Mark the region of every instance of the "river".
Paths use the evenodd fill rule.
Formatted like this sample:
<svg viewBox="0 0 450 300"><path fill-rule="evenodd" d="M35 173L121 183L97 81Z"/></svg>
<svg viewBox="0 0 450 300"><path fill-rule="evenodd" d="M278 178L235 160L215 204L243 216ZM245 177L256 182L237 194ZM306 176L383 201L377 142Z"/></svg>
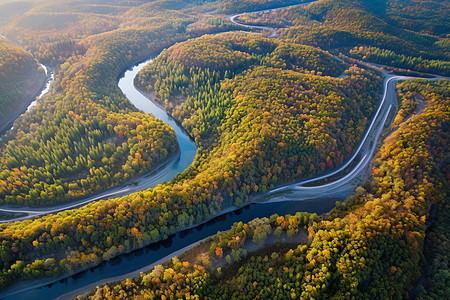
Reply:
<svg viewBox="0 0 450 300"><path fill-rule="evenodd" d="M110 189L104 192L72 202L47 208L40 208L0 206L0 211L7 213L22 213L28 215L7 220L0 220L0 223L23 220L33 217L57 212L78 207L100 199L113 198L151 188L165 181L169 181L179 173L185 170L193 162L197 149L195 143L181 126L158 105L148 99L135 88L133 82L135 77L140 70L154 59L150 59L125 71L123 75L119 80L118 85L121 90L133 105L145 112L153 115L174 128L179 144L180 150L175 157L173 157L150 172L137 178L133 179L126 183ZM48 86L44 91L48 91ZM35 102L29 105L33 106Z"/></svg>
<svg viewBox="0 0 450 300"><path fill-rule="evenodd" d="M391 108L396 105L395 92L395 81L406 77L391 77L386 79L384 88L385 92L380 104L378 111L365 135L359 149L361 153L358 162L347 170L345 176L333 181L312 188L303 186L305 181L290 185L289 191L276 190L263 196L270 199L265 203L253 203L237 210L224 213L207 222L171 236L165 240L117 257L100 265L61 280L55 280L52 284L36 282L35 286L27 287L30 283L15 286L9 291L5 291L2 296L6 299L51 299L61 297L65 299L74 296L71 292L81 293L92 288L101 281L118 280L118 278L126 278L128 274L151 265L155 262L213 234L220 230L227 230L235 222L241 221L247 222L257 217L267 217L276 213L280 215L293 214L298 211L314 212L318 214L325 213L334 207L335 202L345 200L349 194L362 181L361 177L365 174L379 137L390 114L395 111ZM134 105L145 112L153 114L175 129L180 146L180 156L166 168L164 174L158 181L167 181L186 168L192 163L197 149L194 143L181 126L160 107L141 94L134 86L133 82L136 75L146 64L152 61L151 59L133 67L125 72L118 84L121 90ZM12 290L21 290L16 295ZM322 176L315 180L323 179Z"/></svg>
<svg viewBox="0 0 450 300"><path fill-rule="evenodd" d="M322 198L313 197L305 201L288 201L281 203L268 203L250 204L240 209L222 214L205 223L188 230L182 231L161 242L155 243L125 255L121 255L109 261L70 277L49 284L36 283L36 286L25 287L17 294L4 297L8 299L52 299L75 290L91 285L96 282L120 275L126 274L145 267L166 256L220 231L229 229L234 222L247 222L257 217L268 217L273 214L285 215L299 211L315 212L319 214L327 212L334 207L335 202L345 200L346 196L342 193L342 197ZM151 59L134 66L131 70L127 70L119 81L118 85L133 105L148 113L152 113L175 129L180 145L181 154L174 164L171 164L170 170L163 176L167 181L190 165L196 153L196 145L180 125L159 106L148 99L135 88L133 82L136 75L146 64L152 61ZM19 290L21 286L14 286L13 290Z"/></svg>
<svg viewBox="0 0 450 300"><path fill-rule="evenodd" d="M28 287L24 284L24 289L20 289L20 285L12 288L21 292L4 298L9 299L53 299L63 295L63 299L73 296L71 292L75 290L81 292L91 289L101 281L108 281L109 278L117 280L117 276L126 278L129 273L144 268L184 247L188 246L220 231L229 229L232 224L239 221L247 222L257 217L267 217L276 213L280 215L293 214L298 211L314 212L318 214L327 212L334 207L335 201L343 201L359 182L358 178L353 176L365 171L368 164L367 159L360 159L358 164L351 171L352 178L348 178L335 187L327 187L319 191L315 190L311 193L295 189L279 193L268 193L269 202L249 204L243 208L220 215L205 223L188 230L182 231L161 242L155 243L138 250L125 254L68 278L56 281L51 284L37 282L35 286ZM196 146L180 125L160 107L141 94L134 86L133 82L136 75L144 66L153 60L148 60L126 71L118 84L125 95L136 107L148 113L152 113L174 128L180 143L181 154L171 169L164 177L170 173L172 177L190 165L196 153ZM386 92L380 104L379 115L373 121L374 125L366 132L365 136L370 136L370 142L357 150L364 150L367 158L367 151L374 149L373 139L377 140L387 116L387 102L390 106L393 99L395 101L393 85L388 84L394 80L387 79L385 86ZM360 166L363 161L365 166ZM386 94L392 96L386 98ZM371 135L372 130L375 136ZM322 179L323 175L317 178Z"/></svg>
<svg viewBox="0 0 450 300"><path fill-rule="evenodd" d="M123 77L119 80L118 85L121 90L124 94L135 107L147 113L152 114L156 117L161 119L165 123L171 126L175 130L180 148L180 153L179 157L172 166L166 173L162 179L158 184L171 179L176 176L176 174L185 170L193 161L197 151L195 143L181 126L181 125L176 122L175 119L168 115L163 108L149 99L136 89L134 85L134 79L138 73L142 68L154 59L150 59L143 62L126 71ZM155 183L152 187L156 186ZM144 190L146 187L142 187Z"/></svg>
<svg viewBox="0 0 450 300"><path fill-rule="evenodd" d="M134 271L145 267L181 249L220 231L229 229L234 222L242 221L247 222L257 217L268 217L276 212L280 215L293 214L298 211L316 212L318 214L327 212L334 207L335 201L341 201L345 198L320 198L303 201L293 201L280 203L252 204L246 206L238 210L221 215L203 224L191 229L180 232L163 241L149 245L141 249L117 257L100 265L65 279L60 280L46 286L32 289L26 291L22 290L20 294L5 297L5 299L53 299L70 292L85 287L89 290L91 285L94 284L93 289L98 281L121 275L128 277L127 274ZM74 295L68 294L61 299L68 299Z"/></svg>

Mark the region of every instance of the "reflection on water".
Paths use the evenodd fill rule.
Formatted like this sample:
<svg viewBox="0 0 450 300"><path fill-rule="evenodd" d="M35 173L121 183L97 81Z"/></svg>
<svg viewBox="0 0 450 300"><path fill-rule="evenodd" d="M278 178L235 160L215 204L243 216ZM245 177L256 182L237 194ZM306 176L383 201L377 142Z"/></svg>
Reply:
<svg viewBox="0 0 450 300"><path fill-rule="evenodd" d="M302 201L297 201L274 203L250 204L235 211L218 216L205 223L198 226L178 233L170 236L165 240L160 242L151 244L141 249L122 255L91 269L84 271L69 278L61 280L45 287L28 291L14 296L8 297L5 299L51 299L76 289L103 279L116 276L134 271L159 260L172 253L191 244L217 233L217 231L223 231L229 229L233 223L241 221L247 222L257 217L268 217L276 213L280 215L293 214L298 211L314 212L319 214L324 213L333 208L336 201L345 200L338 198L322 198Z"/></svg>
<svg viewBox="0 0 450 300"><path fill-rule="evenodd" d="M320 214L330 210L336 201L345 200L338 198L325 198L321 197L300 201L290 201L275 203L250 204L235 211L226 213L216 217L203 224L170 236L161 242L151 244L141 249L117 257L100 265L44 287L30 290L6 299L51 299L98 281L104 279L132 272L151 264L189 245L221 231L227 230L237 221L247 222L257 217L269 217L275 213L280 215L293 214L298 211L313 212ZM147 113L152 113L175 129L180 146L181 156L166 176L169 180L191 164L195 156L197 148L192 140L173 118L172 118L162 109L149 100L135 89L133 82L134 77L149 61L137 65L131 70L126 71L123 78L119 79L119 86L128 99L138 108Z"/></svg>

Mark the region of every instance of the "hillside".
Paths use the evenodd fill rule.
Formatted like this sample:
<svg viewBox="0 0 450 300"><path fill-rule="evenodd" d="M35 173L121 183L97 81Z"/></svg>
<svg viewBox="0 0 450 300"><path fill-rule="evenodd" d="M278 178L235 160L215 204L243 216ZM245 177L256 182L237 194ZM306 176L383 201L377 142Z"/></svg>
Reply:
<svg viewBox="0 0 450 300"><path fill-rule="evenodd" d="M335 208L329 215L320 217L304 214L281 216L275 215L268 219L256 219L247 224L237 223L230 230L208 239L202 244L168 263L138 277L98 287L88 295L88 299L115 299L124 295L131 298L136 296L177 298L186 296L193 297L221 299L284 299L288 298L323 299L355 297L359 299L392 298L407 298L413 282L418 279L425 264L424 254L433 255L430 259L434 264L428 268L440 273L425 273L428 283L418 294L440 300L449 294L447 285L448 261L444 253L448 253L448 225L443 216L448 205L448 183L442 174L448 174L448 141L445 137L450 115L441 113L449 104L449 80L430 83L422 81L401 84L402 93L420 95L426 99L426 108L421 114L401 123L400 127L386 142L377 154L370 184L358 188L353 196ZM430 221L429 212L432 205L439 207L431 238L432 246L424 243L430 232L426 232L426 224ZM273 239L277 239L282 243L277 247L272 246L252 253L247 251L253 244L266 245ZM295 238L302 226L309 234L308 242L296 243ZM408 109L406 97L401 99L403 108ZM436 261L438 257L444 258L441 262Z"/></svg>
<svg viewBox="0 0 450 300"><path fill-rule="evenodd" d="M266 25L279 27L280 38L300 44L305 44L332 51L337 54L341 52L347 55L368 61L406 69L439 74L448 76L450 72L450 53L448 47L448 38L440 31L448 26L449 11L448 4L444 1L406 1L403 6L397 1L341 0L327 0L313 3L305 7L286 8L275 11L242 16L239 20L251 24ZM435 19L429 16L432 6L438 13Z"/></svg>
<svg viewBox="0 0 450 300"><path fill-rule="evenodd" d="M45 71L31 55L19 47L13 44L4 38L0 37L0 103L0 132L8 130L16 117L21 114L40 92L45 82Z"/></svg>
<svg viewBox="0 0 450 300"><path fill-rule="evenodd" d="M0 224L0 294L58 278L64 278L118 257L120 267L128 263L119 256L156 242L171 243L171 235L191 227L203 230L203 223L228 210L238 209L275 188L336 170L354 153L385 95L400 98L397 116L386 114L385 120L394 120L370 170L357 176L370 179L357 189L354 180L345 184L356 193L323 216L301 212L235 224L229 232L217 234L192 251L200 256L187 254L140 277L99 287L89 295L95 298L163 297L238 298L406 298L412 294L440 295L433 281L445 287L446 277L445 242L447 238L448 158L449 80L405 81L397 86L384 84L383 72L356 59L407 68L402 74L418 71L449 75L448 37L434 26L447 22L445 17L432 20L425 15L433 7L446 7L446 2L434 0L415 5L405 0L406 9L389 0L374 5L368 0L321 0L304 7L297 6L239 17L239 21L277 26L280 35L266 39L267 33L230 23L227 13L294 3L290 1L176 0L134 1L48 0L28 2L16 1L0 5L12 13L0 22L0 30L55 71L54 89L29 112L25 113L0 142L0 205L16 212L18 206L62 206L59 211L41 209L42 215ZM135 85L172 115L195 142L193 163L172 160L185 170L152 188L75 207L72 202L133 181L165 163L181 150L174 129L163 121L134 107L120 91L117 81L130 66L150 58L154 58L136 77ZM367 147L377 147L376 134L370 135ZM424 289L410 290L416 279ZM44 297L47 289L31 291ZM431 267L421 272L426 260ZM82 278L92 279L89 270ZM340 191L342 199L350 194Z"/></svg>

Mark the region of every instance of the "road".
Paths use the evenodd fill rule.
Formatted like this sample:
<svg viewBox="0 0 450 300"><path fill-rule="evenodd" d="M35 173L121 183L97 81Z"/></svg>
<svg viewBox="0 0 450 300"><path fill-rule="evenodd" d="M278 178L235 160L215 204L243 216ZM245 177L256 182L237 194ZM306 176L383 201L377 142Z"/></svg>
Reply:
<svg viewBox="0 0 450 300"><path fill-rule="evenodd" d="M395 87L395 83L399 80L411 79L411 77L401 76L391 76L384 74L387 76L384 82L384 92L377 110L357 149L349 159L341 166L335 170L326 174L316 177L280 187L270 191L265 195L270 195L288 190L299 191L303 191L303 194L296 193L296 197L300 200L323 193L331 194L332 190L337 190L350 183L358 176L365 171L371 159L376 147L377 142L384 128L387 118L392 111L392 107L396 104ZM313 186L305 186L308 184L329 179L340 173L342 173L353 163L358 156L360 159L354 167L337 180ZM280 201L280 199L272 199L268 201Z"/></svg>
<svg viewBox="0 0 450 300"><path fill-rule="evenodd" d="M256 25L251 25L243 23L236 21L236 17L237 18L245 14L261 13L286 8L298 6L306 6L312 3L318 1L316 0L317 1L313 1L297 4L274 8L256 11L250 12L246 12L234 15L228 17L231 23L248 28L252 29L265 30L269 31L270 33L269 37L278 37L278 32L277 34L278 29L276 28L266 26Z"/></svg>
<svg viewBox="0 0 450 300"><path fill-rule="evenodd" d="M79 207L94 201L105 199L116 198L120 196L126 195L153 187L157 184L161 182L161 178L169 172L179 157L179 151L178 153L149 173L119 186L108 190L99 194L66 204L50 207L52 208L29 208L31 207L14 208L6 206L0 206L0 212L13 213L17 213L28 214L25 216L19 217L7 220L0 220L0 223L4 223L29 219L29 218L51 214Z"/></svg>
<svg viewBox="0 0 450 300"><path fill-rule="evenodd" d="M394 76L385 73L384 92L377 110L357 149L345 164L330 173L276 188L254 199L263 198L269 198L268 202L278 202L283 201L302 200L319 196L323 194L329 196L350 190L354 190L356 179L365 174L376 149L377 143L383 131L389 116L396 108L395 83L399 80L411 79L414 77ZM26 219L47 214L54 213L81 206L96 200L110 198L132 193L149 187L166 174L173 164L178 160L178 155L169 160L151 173L134 180L127 185L114 188L97 195L75 202L56 207L36 209L28 208L17 209L5 207L0 207L0 211L18 213L28 213L28 216L7 221L7 222ZM136 276L141 272L149 270L155 265L187 250L198 244L196 242L186 247L182 248L158 261L131 273L124 274L97 282L94 285ZM250 28L272 30L268 27L247 25L236 22L235 18L242 14L230 16L230 22ZM95 287L90 285L69 294L72 296ZM309 184L334 178L338 177L337 179L312 186ZM437 76L432 80L448 78ZM305 5L310 3L300 4Z"/></svg>

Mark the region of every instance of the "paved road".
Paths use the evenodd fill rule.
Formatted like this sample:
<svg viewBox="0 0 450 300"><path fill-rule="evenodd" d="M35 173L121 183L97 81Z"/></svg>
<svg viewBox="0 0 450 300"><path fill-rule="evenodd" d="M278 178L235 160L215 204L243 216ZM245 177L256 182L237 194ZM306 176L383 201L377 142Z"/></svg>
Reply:
<svg viewBox="0 0 450 300"><path fill-rule="evenodd" d="M382 132L387 119L394 105L396 105L395 84L398 80L411 79L411 77L401 76L392 76L385 74L387 76L384 82L384 92L377 110L357 149L349 159L341 166L335 170L326 174L316 177L280 187L270 191L265 195L270 195L288 190L298 191L302 191L302 195L296 192L296 197L300 200L323 193L329 194L333 191L342 190L342 188L351 183L358 176L365 172L375 150L378 139ZM340 173L344 173L340 178L334 181L311 186L312 183L331 178ZM286 201L282 196L280 199L272 199L269 201ZM352 163L357 165L350 170L346 170Z"/></svg>
<svg viewBox="0 0 450 300"><path fill-rule="evenodd" d="M299 6L305 6L317 1L317 0L316 1L312 1L298 4L281 7L274 8L262 10L250 12L242 13L230 16L229 17L230 22L236 25L239 25L248 28L252 29L265 30L269 31L270 33L269 37L277 37L278 35L278 29L276 28L266 26L256 25L251 25L243 23L236 21L236 18L245 14L259 13L272 11L275 10L292 7Z"/></svg>
<svg viewBox="0 0 450 300"><path fill-rule="evenodd" d="M370 162L376 149L376 145L385 125L389 115L396 107L395 83L399 80L412 79L414 77L398 76L393 76L385 73L386 77L384 84L384 92L379 106L375 115L355 152L346 163L337 169L327 174L276 188L261 196L270 197L269 202L276 202L308 199L323 194L328 196L340 193L344 190L355 189L354 179L366 172L366 169ZM148 188L153 182L171 167L176 162L177 156L173 158L161 166L152 174L136 179L136 185L130 185L116 188L74 203L59 206L48 209L33 209L29 208L17 209L0 207L0 211L30 214L27 216L13 220L21 220L43 215L57 212L81 206L96 200L115 197ZM132 273L124 274L97 282L93 285L86 286L69 294L72 296L87 291L99 284L123 279L139 275L140 272L149 270L155 265L162 262L191 248L200 242L196 242L171 254L156 262ZM236 22L235 18L242 14L238 14L230 17L230 21L236 24L257 29L276 30L276 29L260 26L247 25ZM312 186L309 184L319 181L332 178L336 176L339 178L332 181ZM442 79L447 77L436 76L433 80ZM292 194L286 194L287 191ZM308 3L299 5L307 5Z"/></svg>
<svg viewBox="0 0 450 300"><path fill-rule="evenodd" d="M168 172L178 159L179 153L177 154L149 173L130 181L126 184L113 188L99 194L66 204L50 207L52 208L32 208L28 207L16 208L5 206L0 206L0 212L13 213L17 213L28 214L25 216L19 217L7 220L0 220L0 223L3 223L15 221L25 220L33 217L47 215L79 207L98 200L105 199L116 198L120 196L126 195L153 187L160 182L162 177Z"/></svg>

